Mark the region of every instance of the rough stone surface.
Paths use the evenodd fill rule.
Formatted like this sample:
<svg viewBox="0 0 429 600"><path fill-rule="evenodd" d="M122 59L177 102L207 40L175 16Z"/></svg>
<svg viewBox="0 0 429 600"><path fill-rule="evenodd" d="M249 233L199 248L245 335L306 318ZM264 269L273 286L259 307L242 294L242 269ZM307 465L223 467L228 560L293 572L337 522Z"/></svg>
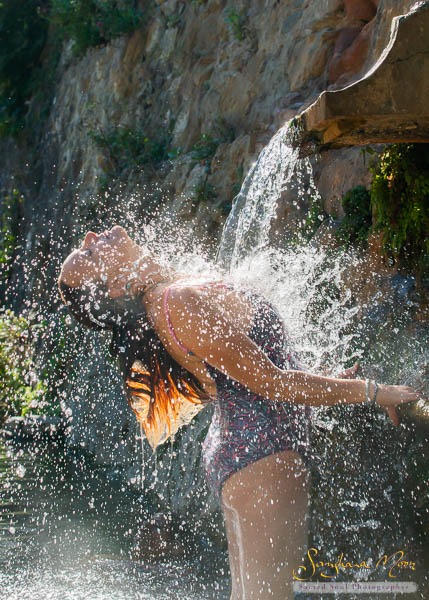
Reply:
<svg viewBox="0 0 429 600"><path fill-rule="evenodd" d="M361 80L340 90L332 90L323 92L318 99L301 117L306 131L306 137L316 136L321 143L336 147L369 143L406 142L429 142L429 111L426 100L429 92L427 73L429 62L429 5L423 4L406 15L393 19L390 43L379 60Z"/></svg>
<svg viewBox="0 0 429 600"><path fill-rule="evenodd" d="M369 0L344 0L345 14L345 20L344 27L338 34L336 40L333 54L328 66L329 74L329 82L338 84L342 80L346 80L361 70L367 56L373 28L375 24L375 18L377 10L377 1Z"/></svg>
<svg viewBox="0 0 429 600"><path fill-rule="evenodd" d="M362 185L368 188L371 181L371 174L368 169L368 164L359 148L347 148L343 149L336 149L322 153L320 159L313 166L316 185L321 196L324 210L329 214L335 218L340 218L344 216L341 200L345 193L358 185Z"/></svg>

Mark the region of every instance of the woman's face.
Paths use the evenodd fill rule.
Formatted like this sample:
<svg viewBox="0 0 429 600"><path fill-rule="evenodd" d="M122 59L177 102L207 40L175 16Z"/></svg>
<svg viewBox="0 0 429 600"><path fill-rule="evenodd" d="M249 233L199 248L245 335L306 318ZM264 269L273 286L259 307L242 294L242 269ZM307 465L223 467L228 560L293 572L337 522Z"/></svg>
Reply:
<svg viewBox="0 0 429 600"><path fill-rule="evenodd" d="M63 264L60 278L63 282L72 287L78 287L90 282L102 281L107 282L120 273L121 269L125 267L141 256L141 250L130 238L123 227L116 225L110 230L98 235L91 231L87 233L81 246L70 254Z"/></svg>

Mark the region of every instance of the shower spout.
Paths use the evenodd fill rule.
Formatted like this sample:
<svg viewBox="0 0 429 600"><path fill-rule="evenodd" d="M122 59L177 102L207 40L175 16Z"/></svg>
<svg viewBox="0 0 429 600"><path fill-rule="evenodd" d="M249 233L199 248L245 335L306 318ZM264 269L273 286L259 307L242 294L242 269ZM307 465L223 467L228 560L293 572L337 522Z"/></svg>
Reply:
<svg viewBox="0 0 429 600"><path fill-rule="evenodd" d="M301 138L304 143L311 141L322 149L378 143L395 143L399 142L416 143L429 142L429 79L427 75L429 71L429 3L425 2L407 14L393 18L390 41L377 62L363 78L341 89L327 90L320 94L316 101L294 120L302 133Z"/></svg>

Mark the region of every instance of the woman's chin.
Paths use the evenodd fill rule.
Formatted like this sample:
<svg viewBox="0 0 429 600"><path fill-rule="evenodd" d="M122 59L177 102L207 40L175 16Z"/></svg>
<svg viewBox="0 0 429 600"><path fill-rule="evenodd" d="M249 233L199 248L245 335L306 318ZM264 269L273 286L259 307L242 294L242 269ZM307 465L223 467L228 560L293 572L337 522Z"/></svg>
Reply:
<svg viewBox="0 0 429 600"><path fill-rule="evenodd" d="M111 228L110 233L110 235L115 239L127 242L132 242L132 241L125 229L121 226L119 225L115 225Z"/></svg>
<svg viewBox="0 0 429 600"><path fill-rule="evenodd" d="M118 225L114 225L111 229L111 233L113 233L117 235L120 235L128 237L128 235L126 231L122 226Z"/></svg>
<svg viewBox="0 0 429 600"><path fill-rule="evenodd" d="M123 245L128 248L132 255L134 253L140 254L140 248L128 234L126 230L120 225L114 225L110 231L110 236L118 243L122 246Z"/></svg>

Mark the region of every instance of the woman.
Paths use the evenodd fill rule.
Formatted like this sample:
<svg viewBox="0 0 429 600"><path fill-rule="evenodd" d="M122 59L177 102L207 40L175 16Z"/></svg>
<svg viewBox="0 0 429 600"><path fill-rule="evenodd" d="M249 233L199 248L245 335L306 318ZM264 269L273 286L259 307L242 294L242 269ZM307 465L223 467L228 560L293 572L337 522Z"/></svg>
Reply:
<svg viewBox="0 0 429 600"><path fill-rule="evenodd" d="M59 282L62 298L76 318L86 326L99 330L106 328L113 330L112 349L118 356L128 398L153 447L164 441L208 402L217 399L214 418L204 445L204 458L209 484L220 496L225 518L232 576L232 600L271 598L292 598L292 570L299 565L306 547L309 487L308 466L310 459L308 441L310 407L373 401L385 408L396 426L399 422L395 406L420 398L413 390L404 386L377 385L373 382L318 376L297 370L293 358L286 353L283 325L274 309L259 296L235 290L221 282L208 282L187 278L161 266L148 252L133 242L122 227L116 226L100 235L89 231L81 247L71 253L63 264Z"/></svg>

